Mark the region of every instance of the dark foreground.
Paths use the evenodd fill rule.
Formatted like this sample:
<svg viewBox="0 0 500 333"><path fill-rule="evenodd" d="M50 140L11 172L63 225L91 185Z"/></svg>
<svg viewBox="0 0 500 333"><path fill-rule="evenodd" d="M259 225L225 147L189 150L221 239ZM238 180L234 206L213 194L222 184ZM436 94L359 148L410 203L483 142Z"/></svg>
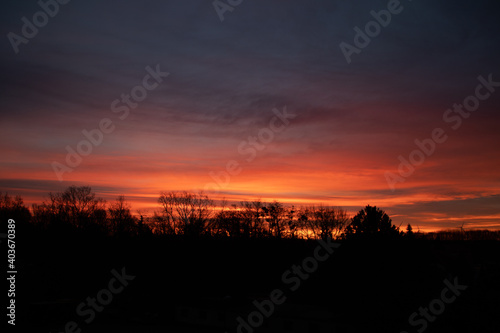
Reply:
<svg viewBox="0 0 500 333"><path fill-rule="evenodd" d="M18 279L16 283L16 332L117 332L411 332L500 332L500 255L500 241L442 241L406 240L397 242L373 241L342 242L340 246L300 240L190 240L175 238L109 238L78 235L62 237L44 233L23 236L17 243Z"/></svg>

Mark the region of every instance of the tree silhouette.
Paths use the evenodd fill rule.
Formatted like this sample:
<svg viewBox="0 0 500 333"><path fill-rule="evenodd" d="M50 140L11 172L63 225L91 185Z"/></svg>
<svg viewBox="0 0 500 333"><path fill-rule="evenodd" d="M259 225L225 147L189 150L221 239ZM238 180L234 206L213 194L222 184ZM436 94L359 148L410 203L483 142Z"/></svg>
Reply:
<svg viewBox="0 0 500 333"><path fill-rule="evenodd" d="M113 204L112 203L108 209L110 222L111 233L115 235L132 235L137 233L137 222L131 214L130 208L130 204L127 203L124 196L120 195Z"/></svg>
<svg viewBox="0 0 500 333"><path fill-rule="evenodd" d="M299 214L305 223L305 227L313 234L315 238L320 238L324 239L331 238L335 238L341 234L349 220L345 211L339 208L336 208L320 205L318 206L312 206L306 208Z"/></svg>
<svg viewBox="0 0 500 333"><path fill-rule="evenodd" d="M30 226L29 222L31 221L31 214L28 208L24 204L23 200L20 196L12 197L6 193L4 194L0 193L0 221L5 224L9 219L13 219L16 223L16 228L20 228L24 229Z"/></svg>
<svg viewBox="0 0 500 333"><path fill-rule="evenodd" d="M70 186L64 192L54 193L49 193L50 202L44 202L39 205L33 204L33 212L35 220L49 227L54 227L62 229L70 227L82 230L98 232L106 232L108 227L107 224L107 216L105 208L106 202L104 199L95 197L96 195L89 186Z"/></svg>
<svg viewBox="0 0 500 333"><path fill-rule="evenodd" d="M98 234L133 236L144 235L173 236L180 235L193 237L206 236L238 238L309 238L316 239L366 237L395 237L404 236L409 239L414 237L411 226L408 225L406 235L393 225L391 220L385 212L377 207L368 205L349 221L347 214L343 209L324 206L313 206L297 209L293 206L286 206L280 202L243 201L238 204L231 204L228 209L225 199L218 205L204 193L182 192L162 192L158 199L162 209L155 212L153 216L145 217L139 212L140 218L131 215L131 206L126 201L124 196L120 196L107 207L104 199L98 198L89 186L71 186L62 192L49 194L49 200L32 206L32 213L25 207L20 196L13 199L7 195L0 195L0 214L6 218L19 215L19 220L33 222L32 226L41 229L51 229L60 233L84 231Z"/></svg>
<svg viewBox="0 0 500 333"><path fill-rule="evenodd" d="M273 201L275 202L270 203L263 207L263 210L266 215L266 217L271 235L277 238L282 238L285 227L286 214L286 210L283 205L283 204L277 201Z"/></svg>
<svg viewBox="0 0 500 333"><path fill-rule="evenodd" d="M213 221L214 209L213 201L201 192L197 194L184 191L185 192L162 192L158 200L158 202L162 205L163 211L164 222L170 225L175 234L180 233L189 236L197 236L210 233L211 225Z"/></svg>
<svg viewBox="0 0 500 333"><path fill-rule="evenodd" d="M410 223L409 225L408 223L406 230L405 238L406 236L409 239L414 239L415 237L415 233L414 235L413 230Z"/></svg>
<svg viewBox="0 0 500 333"><path fill-rule="evenodd" d="M228 209L225 205L225 201L223 204L222 209L217 212L213 226L212 233L217 236L237 238L243 236L241 224L241 217L238 211L234 209Z"/></svg>
<svg viewBox="0 0 500 333"><path fill-rule="evenodd" d="M378 237L391 238L400 236L400 233L396 227L392 225L392 221L384 211L374 206L367 205L364 209L360 210L352 219L350 224L346 228L344 235L345 238L357 238Z"/></svg>

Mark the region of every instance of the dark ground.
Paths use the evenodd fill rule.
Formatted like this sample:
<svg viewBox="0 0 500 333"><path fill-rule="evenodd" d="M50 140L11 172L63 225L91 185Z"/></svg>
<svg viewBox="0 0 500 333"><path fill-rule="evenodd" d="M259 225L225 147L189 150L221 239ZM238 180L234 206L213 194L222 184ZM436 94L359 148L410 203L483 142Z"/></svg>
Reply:
<svg viewBox="0 0 500 333"><path fill-rule="evenodd" d="M57 236L47 232L24 236L17 241L17 261L18 267L16 332L63 332L67 321L75 321L84 332L237 332L235 318L239 315L245 318L255 307L252 300L265 301L274 288L285 291L286 303L275 307L275 311L256 332L403 332L416 332L421 326L411 326L408 321L410 315L440 296L446 279L468 286L433 322L429 322L425 332L500 332L500 241L429 241L421 240L393 242L345 242L305 280L295 292L290 290L291 283L285 283L281 276L293 265L300 265L305 257L313 256L317 241L287 240L186 240L170 238L128 238L124 239L84 236ZM136 277L88 324L75 311L78 305L107 287L112 276L111 269L122 270ZM200 320L179 319L184 307L201 314ZM201 319L212 311L219 312L219 325ZM313 323L326 323L327 330Z"/></svg>

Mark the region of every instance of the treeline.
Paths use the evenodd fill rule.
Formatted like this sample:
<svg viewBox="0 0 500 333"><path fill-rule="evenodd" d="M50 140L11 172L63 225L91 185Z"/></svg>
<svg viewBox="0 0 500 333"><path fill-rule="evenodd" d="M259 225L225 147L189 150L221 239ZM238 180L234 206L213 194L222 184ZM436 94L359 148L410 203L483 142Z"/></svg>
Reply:
<svg viewBox="0 0 500 333"><path fill-rule="evenodd" d="M80 232L118 236L138 236L147 234L196 237L265 238L336 238L342 233L349 221L346 212L339 208L320 206L303 207L299 209L288 207L277 201L267 203L259 200L250 202L245 201L229 206L225 200L218 204L203 193L179 192L162 192L158 199L159 209L151 216L134 216L131 212L131 205L126 201L124 196L120 196L113 202L109 203L95 194L89 186L72 186L60 193L49 193L48 199L40 204L33 204L30 209L25 206L21 197L12 197L7 194L0 195L0 216L2 220L15 219L16 223L38 229L66 232Z"/></svg>
<svg viewBox="0 0 500 333"><path fill-rule="evenodd" d="M320 206L303 207L297 210L294 206L288 207L279 202L245 201L230 206L224 201L218 205L207 196L201 193L196 194L187 192L170 192L161 194L158 201L162 209L152 217L152 226L155 233L175 235L188 235L192 236L205 235L220 237L235 237L258 238L268 237L277 238L335 238L340 235L348 223L349 219L345 211L339 208Z"/></svg>
<svg viewBox="0 0 500 333"><path fill-rule="evenodd" d="M116 201L108 204L104 199L97 197L89 186L71 186L62 192L48 194L48 199L40 204L33 204L30 209L24 205L23 200L20 196L12 197L7 194L0 195L0 216L1 220L15 219L17 228L29 228L35 230L46 230L55 232L70 233L74 232L107 235L122 235L133 236L153 232L143 219L132 215L130 206L123 196L119 196Z"/></svg>
<svg viewBox="0 0 500 333"><path fill-rule="evenodd" d="M368 205L350 219L344 209L325 206L287 207L280 202L245 201L230 205L225 201L217 203L203 193L179 192L162 192L158 199L159 209L151 216L132 216L130 204L121 195L113 202L109 203L95 194L89 186L71 186L62 192L49 194L48 199L40 204L33 204L31 209L25 206L21 197L12 197L7 194L0 195L0 217L3 222L13 218L19 227L66 233L72 232L98 234L108 236L122 236L131 237L149 235L195 237L236 238L259 238L344 239L356 238L411 239L419 238L426 239L460 240L467 239L500 239L500 233L491 231L446 231L425 235L413 232L409 224L404 232L394 225L388 215L381 209Z"/></svg>

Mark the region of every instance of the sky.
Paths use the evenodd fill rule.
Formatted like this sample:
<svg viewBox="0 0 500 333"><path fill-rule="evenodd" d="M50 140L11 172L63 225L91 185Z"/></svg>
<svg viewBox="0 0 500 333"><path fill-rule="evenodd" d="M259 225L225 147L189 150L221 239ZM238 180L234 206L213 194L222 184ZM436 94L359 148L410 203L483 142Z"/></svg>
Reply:
<svg viewBox="0 0 500 333"><path fill-rule="evenodd" d="M277 200L294 206L320 204L344 207L352 215L370 203L385 210L396 225L409 223L423 231L455 227L500 229L500 130L500 26L498 1L329 1L323 0L119 1L73 0L67 3L4 0L1 16L0 163L0 191L22 196L26 204L45 201L49 192L61 191L72 185L89 185L102 198L112 201L123 193L136 209L152 213L161 191L204 190L212 197L237 201L254 199Z"/></svg>

